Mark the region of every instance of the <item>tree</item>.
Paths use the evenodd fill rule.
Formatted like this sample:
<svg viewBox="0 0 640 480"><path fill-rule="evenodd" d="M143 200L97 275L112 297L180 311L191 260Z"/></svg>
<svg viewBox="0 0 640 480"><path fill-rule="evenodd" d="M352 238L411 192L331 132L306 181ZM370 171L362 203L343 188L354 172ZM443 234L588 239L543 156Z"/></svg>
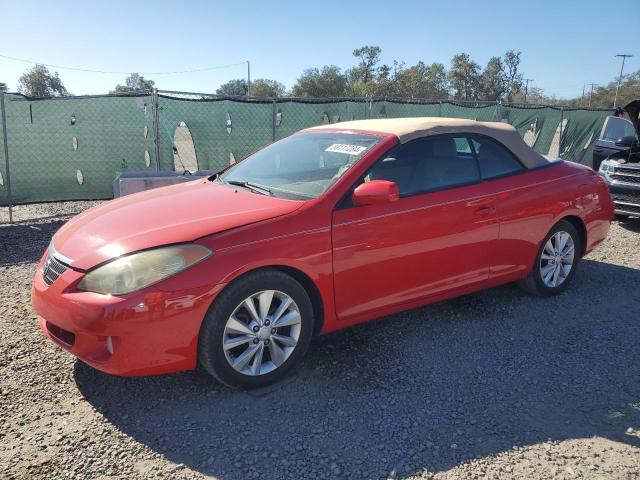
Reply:
<svg viewBox="0 0 640 480"><path fill-rule="evenodd" d="M504 84L507 101L512 101L515 95L521 92L523 84L523 77L519 70L521 52L517 52L510 50L504 54L502 62L502 69L504 80Z"/></svg>
<svg viewBox="0 0 640 480"><path fill-rule="evenodd" d="M247 87L247 83L245 79L233 79L222 85L216 90L217 95L236 96L243 96L247 95L248 88Z"/></svg>
<svg viewBox="0 0 640 480"><path fill-rule="evenodd" d="M480 76L480 95L483 100L496 101L503 99L506 89L505 78L503 74L503 65L500 57L492 57Z"/></svg>
<svg viewBox="0 0 640 480"><path fill-rule="evenodd" d="M326 65L320 70L317 68L306 69L298 79L292 90L293 96L300 97L337 97L345 95L346 83L345 75L341 73L340 67L332 65Z"/></svg>
<svg viewBox="0 0 640 480"><path fill-rule="evenodd" d="M31 69L26 71L19 79L19 86L18 91L30 97L47 97L68 95L68 92L59 77L58 72L50 73L46 66L42 65L36 65Z"/></svg>
<svg viewBox="0 0 640 480"><path fill-rule="evenodd" d="M354 50L352 55L360 60L359 64L351 70L353 78L358 81L360 81L364 84L367 84L375 80L375 67L379 62L382 51L380 47L376 46L364 46Z"/></svg>
<svg viewBox="0 0 640 480"><path fill-rule="evenodd" d="M404 94L399 90L398 77L404 69L404 62L399 62L395 59L392 66L384 64L378 68L377 75L378 76L373 93L378 96L392 97L397 96L401 96Z"/></svg>
<svg viewBox="0 0 640 480"><path fill-rule="evenodd" d="M398 72L395 78L397 96L406 96L414 98L444 99L448 97L448 84L447 73L443 64L435 63L428 65L420 61L416 65Z"/></svg>
<svg viewBox="0 0 640 480"><path fill-rule="evenodd" d="M618 94L617 105L623 107L631 101L640 97L640 70L623 76L622 82L620 86ZM600 86L595 89L591 99L591 107L597 107L612 108L614 100L616 87L618 79L616 78L604 86ZM583 105L587 105L588 101L586 98Z"/></svg>
<svg viewBox="0 0 640 480"><path fill-rule="evenodd" d="M471 60L469 55L465 53L461 53L456 55L452 58L451 65L449 72L449 78L451 86L454 92L454 98L458 99L471 100L477 98L479 87L479 83L480 77L479 72L480 68L478 64Z"/></svg>
<svg viewBox="0 0 640 480"><path fill-rule="evenodd" d="M125 85L117 84L115 88L111 93L121 93L137 91L142 90L150 90L154 88L155 84L154 80L148 80L138 73L131 73L125 80Z"/></svg>
<svg viewBox="0 0 640 480"><path fill-rule="evenodd" d="M354 96L370 95L375 93L376 89L376 81L380 70L376 68L380 61L380 57L382 52L381 48L377 46L365 46L356 49L352 52L354 56L360 60L358 64L346 72L347 82L347 94ZM383 76L389 67L383 66Z"/></svg>
<svg viewBox="0 0 640 480"><path fill-rule="evenodd" d="M250 90L250 94L253 96L280 97L284 96L286 91L285 85L275 80L267 79L255 79L251 84Z"/></svg>
<svg viewBox="0 0 640 480"><path fill-rule="evenodd" d="M8 89L7 84L3 82L0 82L0 92L6 92Z"/></svg>

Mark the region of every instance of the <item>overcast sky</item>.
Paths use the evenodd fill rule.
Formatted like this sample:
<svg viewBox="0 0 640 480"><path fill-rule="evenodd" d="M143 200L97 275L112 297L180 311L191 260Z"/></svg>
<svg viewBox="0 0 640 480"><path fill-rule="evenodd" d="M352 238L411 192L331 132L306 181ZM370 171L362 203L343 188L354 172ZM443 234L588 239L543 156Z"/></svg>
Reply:
<svg viewBox="0 0 640 480"><path fill-rule="evenodd" d="M625 67L626 73L640 69L640 57L636 32L621 22L627 17L634 26L640 17L640 0L580 0L539 0L535 2L488 0L395 1L391 2L332 0L310 2L294 1L127 1L79 2L60 0L49 2L0 0L2 27L0 31L0 54L55 65L102 71L138 72L155 80L160 89L212 92L229 79L246 76L246 65L190 73L161 75L153 72L183 71L231 64L251 60L251 78L273 78L291 87L304 68L334 64L346 69L355 63L351 51L363 45L379 45L383 50L383 61L390 64L395 58L411 65L419 61L449 63L455 53L466 52L483 67L491 56L500 55L509 49L522 51L522 72L549 95L572 97L581 95L584 83L604 84L617 77L620 67L619 53L634 54ZM75 94L105 93L124 80L125 74L80 72L61 68L49 68L58 71L66 87ZM16 91L19 76L32 64L0 58L0 80Z"/></svg>

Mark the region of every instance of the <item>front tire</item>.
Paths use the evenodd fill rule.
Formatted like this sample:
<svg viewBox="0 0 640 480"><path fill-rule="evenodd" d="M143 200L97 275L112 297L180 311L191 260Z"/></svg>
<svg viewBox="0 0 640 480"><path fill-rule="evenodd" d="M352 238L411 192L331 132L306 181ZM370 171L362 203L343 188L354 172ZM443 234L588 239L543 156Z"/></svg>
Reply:
<svg viewBox="0 0 640 480"><path fill-rule="evenodd" d="M539 249L533 266L527 277L518 284L531 295L542 296L550 296L559 294L566 289L574 278L579 260L582 246L580 237L575 227L569 222L561 219L551 230L544 239Z"/></svg>
<svg viewBox="0 0 640 480"><path fill-rule="evenodd" d="M207 372L226 385L239 388L254 388L264 386L281 379L297 365L306 352L312 336L314 320L312 304L306 291L295 279L278 270L266 269L249 274L230 284L217 298L204 319L199 338L198 351L199 363Z"/></svg>

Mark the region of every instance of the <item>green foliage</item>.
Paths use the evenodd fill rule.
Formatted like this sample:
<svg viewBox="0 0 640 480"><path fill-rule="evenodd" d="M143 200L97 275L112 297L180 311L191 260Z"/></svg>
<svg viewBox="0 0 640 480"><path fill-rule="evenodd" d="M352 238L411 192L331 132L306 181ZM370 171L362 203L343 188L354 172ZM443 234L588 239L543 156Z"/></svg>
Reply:
<svg viewBox="0 0 640 480"><path fill-rule="evenodd" d="M514 52L513 50L509 50L504 55L502 63L502 70L504 81L505 92L507 101L512 101L515 95L521 92L523 84L523 77L519 70L521 52Z"/></svg>
<svg viewBox="0 0 640 480"><path fill-rule="evenodd" d="M114 90L109 93L121 93L137 91L142 90L150 90L154 88L155 82L152 80L145 79L143 76L138 73L131 73L125 80L125 85L117 84Z"/></svg>
<svg viewBox="0 0 640 480"><path fill-rule="evenodd" d="M409 68L398 71L395 76L395 89L394 96L399 96L417 98L442 99L447 99L449 92L447 73L445 67L439 63L435 63L428 65L422 62L418 62L417 64Z"/></svg>
<svg viewBox="0 0 640 480"><path fill-rule="evenodd" d="M284 96L286 92L286 88L285 85L275 80L267 79L257 79L251 82L250 91L250 95L253 96L280 97Z"/></svg>
<svg viewBox="0 0 640 480"><path fill-rule="evenodd" d="M332 65L325 65L321 70L314 68L306 69L298 79L292 90L292 95L298 97L333 97L344 96L346 93L346 77L341 71L339 67Z"/></svg>
<svg viewBox="0 0 640 480"><path fill-rule="evenodd" d="M46 66L42 65L37 65L26 71L19 79L19 86L18 91L28 96L35 97L48 97L69 95L69 93L63 84L57 72L50 73Z"/></svg>
<svg viewBox="0 0 640 480"><path fill-rule="evenodd" d="M248 88L247 87L247 81L244 79L233 79L222 85L216 90L217 95L238 96L242 96L247 95Z"/></svg>
<svg viewBox="0 0 640 480"><path fill-rule="evenodd" d="M470 59L469 55L465 53L461 53L456 55L452 58L450 71L448 75L455 99L470 100L477 99L481 89L480 82L480 68L478 64Z"/></svg>
<svg viewBox="0 0 640 480"><path fill-rule="evenodd" d="M3 82L0 82L0 92L5 91L9 90L8 89L7 84Z"/></svg>
<svg viewBox="0 0 640 480"><path fill-rule="evenodd" d="M502 99L507 88L506 85L506 81L503 74L503 65L500 57L492 57L483 71L480 76L480 95L482 100L496 101Z"/></svg>

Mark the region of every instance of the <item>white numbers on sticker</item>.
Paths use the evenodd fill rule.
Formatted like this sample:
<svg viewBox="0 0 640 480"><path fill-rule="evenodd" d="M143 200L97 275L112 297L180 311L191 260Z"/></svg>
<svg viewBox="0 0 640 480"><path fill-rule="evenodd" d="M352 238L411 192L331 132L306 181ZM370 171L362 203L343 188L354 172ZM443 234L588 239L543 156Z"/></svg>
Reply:
<svg viewBox="0 0 640 480"><path fill-rule="evenodd" d="M341 153L351 155L358 155L367 149L366 147L357 145L345 144L333 144L324 150L328 152Z"/></svg>

